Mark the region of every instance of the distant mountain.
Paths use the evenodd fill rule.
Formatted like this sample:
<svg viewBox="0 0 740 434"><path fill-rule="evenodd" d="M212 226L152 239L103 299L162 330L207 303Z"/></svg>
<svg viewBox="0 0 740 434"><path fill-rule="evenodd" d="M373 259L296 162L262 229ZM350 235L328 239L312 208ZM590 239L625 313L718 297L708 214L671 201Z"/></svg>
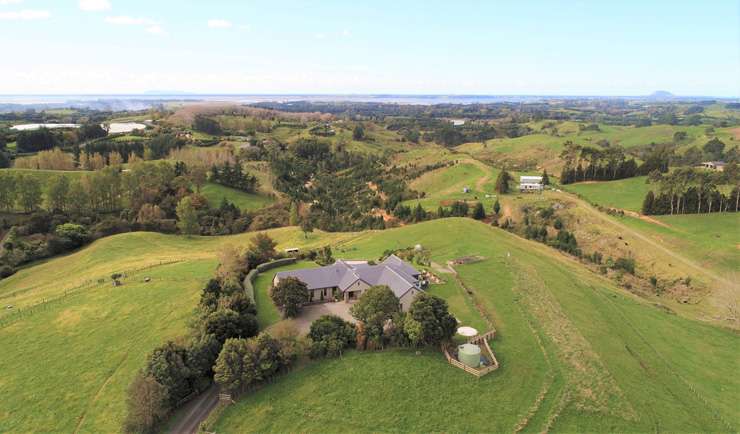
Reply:
<svg viewBox="0 0 740 434"><path fill-rule="evenodd" d="M145 95L189 95L192 93L188 92L175 90L149 90L144 92Z"/></svg>
<svg viewBox="0 0 740 434"><path fill-rule="evenodd" d="M663 90L658 90L649 95L648 98L653 99L671 99L676 97L675 95L670 92Z"/></svg>

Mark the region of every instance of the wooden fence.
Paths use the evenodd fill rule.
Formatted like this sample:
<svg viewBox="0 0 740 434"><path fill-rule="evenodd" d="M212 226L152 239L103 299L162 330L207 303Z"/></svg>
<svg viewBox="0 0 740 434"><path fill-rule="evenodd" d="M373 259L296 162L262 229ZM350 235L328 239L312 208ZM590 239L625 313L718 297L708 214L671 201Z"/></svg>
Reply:
<svg viewBox="0 0 740 434"><path fill-rule="evenodd" d="M52 297L42 299L30 305L20 307L14 307L12 313L7 314L0 317L0 328L3 328L38 312L43 311L68 298L68 297L81 294L83 290L99 286L107 282L108 277L102 277L95 279L88 279L73 287L65 289L63 293ZM183 262L183 259L164 259L139 267L120 271L123 276L120 280L126 280L134 274L142 272L160 266ZM4 304L9 302L16 295L27 291L22 289L0 297L0 303Z"/></svg>
<svg viewBox="0 0 740 434"><path fill-rule="evenodd" d="M443 345L443 351L447 360L451 365L461 369L477 377L480 377L498 369L500 366L495 356L488 343L488 339L492 339L495 335L495 330L492 330L484 334L472 337L473 338L468 339L467 343L479 345L486 356L491 362L491 365L481 368L473 368L466 365L456 359L450 354L447 346Z"/></svg>

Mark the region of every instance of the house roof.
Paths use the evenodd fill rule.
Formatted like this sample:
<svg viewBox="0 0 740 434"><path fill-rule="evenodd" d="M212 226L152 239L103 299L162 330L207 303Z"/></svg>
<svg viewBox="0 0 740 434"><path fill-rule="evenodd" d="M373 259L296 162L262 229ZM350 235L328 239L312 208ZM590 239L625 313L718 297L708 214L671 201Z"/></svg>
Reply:
<svg viewBox="0 0 740 434"><path fill-rule="evenodd" d="M542 181L542 176L520 176L520 183L541 183Z"/></svg>
<svg viewBox="0 0 740 434"><path fill-rule="evenodd" d="M399 298L412 288L418 288L418 278L419 272L410 265L393 254L379 264L371 265L366 262L337 260L334 264L320 268L293 270L275 273L278 280L289 277L294 277L307 284L309 290L333 287L337 287L343 292L358 280L362 281L371 286L380 285L388 286L394 293Z"/></svg>

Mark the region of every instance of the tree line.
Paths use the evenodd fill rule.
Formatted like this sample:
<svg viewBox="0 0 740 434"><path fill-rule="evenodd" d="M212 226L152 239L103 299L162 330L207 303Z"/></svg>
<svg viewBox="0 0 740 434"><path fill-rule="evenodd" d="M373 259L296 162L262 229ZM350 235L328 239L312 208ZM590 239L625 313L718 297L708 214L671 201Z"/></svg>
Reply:
<svg viewBox="0 0 740 434"><path fill-rule="evenodd" d="M642 208L642 213L646 215L684 214L722 212L737 212L740 208L740 180L736 163L729 163L723 172L714 172L703 169L687 168L679 168L665 174L654 172L649 176L648 181L657 186L657 194L652 190L648 191L643 201ZM729 184L731 189L728 195L722 192L720 187Z"/></svg>

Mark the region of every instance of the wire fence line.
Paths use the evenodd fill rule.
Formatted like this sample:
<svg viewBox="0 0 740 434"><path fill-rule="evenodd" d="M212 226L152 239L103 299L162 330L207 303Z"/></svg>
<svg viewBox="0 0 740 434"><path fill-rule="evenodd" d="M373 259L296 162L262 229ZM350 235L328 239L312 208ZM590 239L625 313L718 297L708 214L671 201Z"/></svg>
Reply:
<svg viewBox="0 0 740 434"><path fill-rule="evenodd" d="M30 305L22 307L12 307L13 312L0 318L0 329L8 326L22 319L24 319L34 314L45 311L70 297L82 294L85 289L104 284L111 276L106 276L93 279L88 279L77 285L69 288L64 289L63 293L56 296L42 299ZM157 262L134 268L128 269L118 272L122 275L120 280L126 280L134 275L153 268L181 262L185 260L181 258L169 258L165 259L161 259ZM177 281L187 281L192 280L187 278L174 278L168 280Z"/></svg>

